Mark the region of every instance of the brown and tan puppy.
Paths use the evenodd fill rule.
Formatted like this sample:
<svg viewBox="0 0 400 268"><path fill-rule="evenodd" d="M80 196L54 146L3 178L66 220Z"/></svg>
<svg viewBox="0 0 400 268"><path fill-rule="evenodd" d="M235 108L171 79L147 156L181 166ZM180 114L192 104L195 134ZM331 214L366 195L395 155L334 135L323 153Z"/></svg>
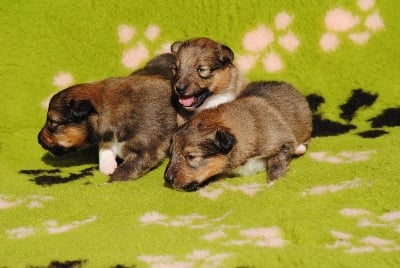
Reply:
<svg viewBox="0 0 400 268"><path fill-rule="evenodd" d="M126 77L107 79L97 82L76 85L61 91L52 97L49 105L46 122L38 136L38 140L41 145L55 155L59 155L79 149L99 144L99 168L101 172L111 176L109 181L135 179L160 163L168 151L171 136L177 127L176 120L176 113L171 103L171 66L175 60L173 54L165 54L157 57L151 61L142 69L137 71ZM117 158L121 159L122 163L118 166Z"/></svg>
<svg viewBox="0 0 400 268"><path fill-rule="evenodd" d="M269 181L272 181L285 175L288 169L292 154L300 155L305 153L306 147L310 141L312 126L311 111L305 98L289 84L280 82L255 82L249 84L239 98L229 103L222 104L215 108L203 110L181 126L173 136L170 152L170 161L165 172L165 181L174 188L189 191L193 191L215 175L224 174L250 174L267 169Z"/></svg>
<svg viewBox="0 0 400 268"><path fill-rule="evenodd" d="M234 58L234 54L230 48L224 45L207 38L195 38L183 42L179 41L172 44L171 49L177 60L174 70L173 88L174 92L173 97L173 103L178 112L178 125L192 117L194 113L209 108L215 107L223 103L229 102L235 99L246 86L247 82L233 63Z"/></svg>

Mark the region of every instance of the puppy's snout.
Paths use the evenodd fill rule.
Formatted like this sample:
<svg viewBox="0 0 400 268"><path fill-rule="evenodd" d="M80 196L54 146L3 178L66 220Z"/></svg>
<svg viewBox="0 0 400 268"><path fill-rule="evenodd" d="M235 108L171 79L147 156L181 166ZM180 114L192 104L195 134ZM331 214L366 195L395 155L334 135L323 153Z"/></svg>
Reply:
<svg viewBox="0 0 400 268"><path fill-rule="evenodd" d="M38 142L43 148L48 149L49 149L51 144L52 144L52 140L51 139L48 130L44 128L39 132L38 137Z"/></svg>
<svg viewBox="0 0 400 268"><path fill-rule="evenodd" d="M47 150L52 154L57 156L58 155L62 155L66 153L67 151L71 151L73 149L67 149L59 145L50 132L47 128L44 128L39 132L38 137L38 142L43 148Z"/></svg>
<svg viewBox="0 0 400 268"><path fill-rule="evenodd" d="M180 94L182 94L186 92L188 86L186 85L176 85L175 88L176 92Z"/></svg>

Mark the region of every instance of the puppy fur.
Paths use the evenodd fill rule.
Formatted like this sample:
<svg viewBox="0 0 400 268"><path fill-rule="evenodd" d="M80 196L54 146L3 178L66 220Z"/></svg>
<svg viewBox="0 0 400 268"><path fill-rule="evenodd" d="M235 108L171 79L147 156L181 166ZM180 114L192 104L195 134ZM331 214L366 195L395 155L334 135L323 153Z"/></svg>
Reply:
<svg viewBox="0 0 400 268"><path fill-rule="evenodd" d="M250 174L267 169L269 182L281 177L287 172L292 155L305 153L299 147L306 147L310 141L312 128L311 112L307 102L303 96L289 84L281 82L255 82L249 84L239 98L229 103L222 104L215 108L203 110L181 126L173 136L170 152L170 161L165 172L165 181L174 188L189 191L194 191L211 178L221 174Z"/></svg>
<svg viewBox="0 0 400 268"><path fill-rule="evenodd" d="M178 112L178 126L187 120L192 117L194 113L209 108L215 107L220 104L232 101L240 94L247 84L247 82L239 70L233 65L234 54L230 48L224 45L207 38L200 37L184 41L179 41L172 44L171 49L172 53L176 56L176 64L174 70L174 77L172 81L174 94L172 100L174 105Z"/></svg>
<svg viewBox="0 0 400 268"><path fill-rule="evenodd" d="M171 66L175 61L175 57L171 54L163 54L150 61L144 68L137 71L126 77L105 79L101 81L76 85L61 91L53 96L49 105L46 122L38 136L38 142L46 149L55 155L60 155L79 149L99 144L99 168L101 172L110 175L110 181L117 181L138 178L152 168L158 165L161 160L165 158L168 151L171 136L177 127L175 110L171 104L171 87L170 80L172 76ZM119 166L117 163L117 157L123 162Z"/></svg>

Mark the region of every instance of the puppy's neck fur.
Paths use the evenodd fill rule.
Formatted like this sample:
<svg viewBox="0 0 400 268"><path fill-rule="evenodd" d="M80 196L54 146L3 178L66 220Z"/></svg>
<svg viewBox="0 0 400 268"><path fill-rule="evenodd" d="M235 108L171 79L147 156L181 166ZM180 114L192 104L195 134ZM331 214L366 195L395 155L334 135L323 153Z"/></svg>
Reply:
<svg viewBox="0 0 400 268"><path fill-rule="evenodd" d="M201 111L205 109L213 108L221 104L230 102L236 99L238 96L244 89L248 83L246 79L240 71L234 66L230 69L230 77L229 82L224 90L217 94L209 96L207 99L196 111L197 112Z"/></svg>
<svg viewBox="0 0 400 268"><path fill-rule="evenodd" d="M236 97L236 95L231 92L227 92L227 93L218 94L213 96L208 97L208 99L195 111L198 112L207 109L215 107L223 103L225 103L233 101Z"/></svg>

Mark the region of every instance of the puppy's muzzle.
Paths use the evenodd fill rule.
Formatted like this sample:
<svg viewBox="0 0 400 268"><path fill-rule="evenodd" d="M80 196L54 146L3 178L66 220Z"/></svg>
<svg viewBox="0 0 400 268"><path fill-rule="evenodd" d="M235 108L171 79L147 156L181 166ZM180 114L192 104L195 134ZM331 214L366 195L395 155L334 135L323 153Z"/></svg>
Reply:
<svg viewBox="0 0 400 268"><path fill-rule="evenodd" d="M175 182L175 177L167 168L167 170L164 175L164 178L167 185L175 189L189 192L193 191L197 191L200 186L199 183L195 182L192 182L188 184L184 185L177 185Z"/></svg>
<svg viewBox="0 0 400 268"><path fill-rule="evenodd" d="M47 150L52 154L56 156L62 155L68 152L72 151L72 149L68 149L61 146L56 142L53 136L50 131L46 128L44 128L39 132L38 137L38 142L43 148Z"/></svg>
<svg viewBox="0 0 400 268"><path fill-rule="evenodd" d="M196 191L198 190L200 186L199 183L195 182L192 182L188 184L183 187L183 190L189 192Z"/></svg>
<svg viewBox="0 0 400 268"><path fill-rule="evenodd" d="M166 183L170 186L172 186L175 180L175 178L173 174L172 175L172 171L171 173L168 168L167 169L164 175L164 179Z"/></svg>
<svg viewBox="0 0 400 268"><path fill-rule="evenodd" d="M46 129L48 128L44 128L39 132L38 137L38 142L44 149L48 150L52 148L55 144L52 138L50 132Z"/></svg>

